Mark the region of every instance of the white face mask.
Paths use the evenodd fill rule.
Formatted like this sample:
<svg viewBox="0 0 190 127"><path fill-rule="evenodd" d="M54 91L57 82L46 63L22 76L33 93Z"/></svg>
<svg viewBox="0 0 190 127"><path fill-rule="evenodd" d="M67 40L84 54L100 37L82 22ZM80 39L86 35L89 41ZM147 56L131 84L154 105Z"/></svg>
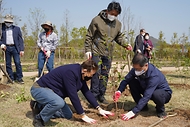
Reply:
<svg viewBox="0 0 190 127"><path fill-rule="evenodd" d="M116 16L108 14L107 17L110 21L114 21L116 18Z"/></svg>
<svg viewBox="0 0 190 127"><path fill-rule="evenodd" d="M5 23L6 26L9 27L13 24L11 23Z"/></svg>
<svg viewBox="0 0 190 127"><path fill-rule="evenodd" d="M142 33L143 37L145 34L146 33Z"/></svg>
<svg viewBox="0 0 190 127"><path fill-rule="evenodd" d="M148 41L149 37L150 36L145 36L145 40L146 38Z"/></svg>
<svg viewBox="0 0 190 127"><path fill-rule="evenodd" d="M145 71L144 70L140 71L136 71L135 69L135 73L138 77L139 76L145 73Z"/></svg>

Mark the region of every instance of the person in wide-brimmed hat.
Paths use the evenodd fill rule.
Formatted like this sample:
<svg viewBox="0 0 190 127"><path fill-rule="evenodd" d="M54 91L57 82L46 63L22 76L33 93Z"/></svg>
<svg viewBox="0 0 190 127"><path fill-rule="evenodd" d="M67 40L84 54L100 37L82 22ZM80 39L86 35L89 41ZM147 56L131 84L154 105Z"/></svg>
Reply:
<svg viewBox="0 0 190 127"><path fill-rule="evenodd" d="M1 47L5 52L6 56L6 69L8 74L13 81L16 80L17 83L23 84L24 82L22 78L23 77L22 70L22 66L20 60L20 56L23 56L24 54L24 42L23 40L21 31L19 27L14 25L13 24L13 18L15 18L11 15L9 14L4 17L4 21L2 27L2 34L0 43ZM12 57L13 57L16 69L16 76L14 76L14 74L12 70L12 66L11 61L12 63Z"/></svg>
<svg viewBox="0 0 190 127"><path fill-rule="evenodd" d="M42 72L43 74L42 70L45 62L47 59L47 64L46 66L48 70L49 73L53 68L54 56L54 54L55 50L58 44L58 39L57 34L53 32L53 26L51 22L50 21L47 21L41 25L41 27L45 30L42 33L41 32L37 41L37 44L40 49L39 53L38 54L38 76L39 78Z"/></svg>
<svg viewBox="0 0 190 127"><path fill-rule="evenodd" d="M41 26L45 31L49 31L50 29L53 30L53 27L51 22L50 21L46 21L46 22L41 25ZM47 30L47 28L48 28L48 29Z"/></svg>

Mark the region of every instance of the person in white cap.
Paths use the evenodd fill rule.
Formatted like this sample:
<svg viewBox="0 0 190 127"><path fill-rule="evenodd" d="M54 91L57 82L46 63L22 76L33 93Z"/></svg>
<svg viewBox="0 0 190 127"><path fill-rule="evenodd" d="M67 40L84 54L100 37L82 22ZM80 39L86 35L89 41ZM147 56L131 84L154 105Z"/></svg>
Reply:
<svg viewBox="0 0 190 127"><path fill-rule="evenodd" d="M54 67L53 68L54 63L53 65L54 60L54 56L55 50L58 44L58 39L57 34L53 32L53 27L51 22L50 21L46 21L45 23L40 26L45 30L42 33L41 32L37 41L37 44L40 50L38 54L38 74L39 78L42 72L43 73L42 71L44 64L46 60L47 58L48 60L46 66L49 73Z"/></svg>
<svg viewBox="0 0 190 127"><path fill-rule="evenodd" d="M4 23L2 25L2 34L0 42L1 48L4 52L5 50L6 58L6 69L8 74L13 81L15 80L16 82L20 84L24 84L24 82L22 78L23 77L21 61L20 60L20 56L23 56L24 54L24 42L22 37L22 33L21 32L20 27L13 25L13 16L11 15L6 15L4 18ZM12 56L13 58L16 69L16 78L13 77L15 77L12 70Z"/></svg>

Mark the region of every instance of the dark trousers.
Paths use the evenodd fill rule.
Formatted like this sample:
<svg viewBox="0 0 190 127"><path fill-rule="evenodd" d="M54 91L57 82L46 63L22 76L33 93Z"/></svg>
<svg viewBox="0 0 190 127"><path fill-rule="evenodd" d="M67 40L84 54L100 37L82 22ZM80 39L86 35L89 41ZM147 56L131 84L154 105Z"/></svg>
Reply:
<svg viewBox="0 0 190 127"><path fill-rule="evenodd" d="M7 47L6 49L6 53L5 51L6 55L6 69L8 74L12 80L16 80L18 80L22 79L23 76L21 63L20 60L20 53L17 52L19 51L17 51L15 46L5 46ZM13 58L16 69L16 79L14 77L14 76L12 68L12 56Z"/></svg>
<svg viewBox="0 0 190 127"><path fill-rule="evenodd" d="M164 104L168 103L171 98L171 94L170 94L166 91L162 89L156 89L153 93L151 99L156 105L156 111L159 112L164 112L165 110ZM135 80L132 80L129 84L130 91L133 98L136 103L140 102L139 101L142 97L145 90L145 89L142 88L139 81L137 79L133 79Z"/></svg>
<svg viewBox="0 0 190 127"><path fill-rule="evenodd" d="M104 96L105 95L108 79L109 72L111 67L111 59L109 57L103 56L99 56L93 55L92 60L98 64L99 68L98 70L92 78L91 81L91 87L90 89L93 94L96 98L100 96Z"/></svg>

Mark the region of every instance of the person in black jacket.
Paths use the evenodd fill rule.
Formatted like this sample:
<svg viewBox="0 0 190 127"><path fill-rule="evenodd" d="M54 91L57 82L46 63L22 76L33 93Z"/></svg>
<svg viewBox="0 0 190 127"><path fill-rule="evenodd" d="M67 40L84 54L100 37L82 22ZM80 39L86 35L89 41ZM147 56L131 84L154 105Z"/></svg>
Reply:
<svg viewBox="0 0 190 127"><path fill-rule="evenodd" d="M114 115L111 112L101 109L95 98L89 89L86 83L86 81L90 80L92 77L96 72L98 68L98 66L95 62L91 60L87 60L80 65L81 64L70 64L58 67L54 69L50 72L43 76L38 80L35 82L31 88L31 93L32 97L37 101L31 101L31 107L33 111L34 119L33 123L35 127L39 125L44 127L44 123L50 120L50 118L64 118L68 119L72 118L72 112L69 107L64 100L68 96L77 113L81 115L82 120L88 123L93 123L97 122L95 120L90 118L86 115L85 114L79 99L77 92L80 90L86 98L91 105L98 110L100 114L106 117L108 116L106 115ZM34 111L38 110L38 112Z"/></svg>
<svg viewBox="0 0 190 127"><path fill-rule="evenodd" d="M124 120L128 120L132 118L139 112L143 110L146 111L148 110L148 105L147 105L149 100L154 100L152 101L156 104L156 108L157 116L160 117L164 117L167 115L165 111L165 107L164 104L168 103L170 100L172 95L172 91L168 84L168 83L165 77L162 73L162 72L157 69L153 64L149 63L148 62L148 58L142 54L140 53L136 53L132 61L133 65L133 67L130 72L126 75L124 80L122 80L119 86L118 91L116 91L113 97L114 101L116 101L117 102L121 94L125 89L127 84L129 84L130 91L133 98L137 105L130 111L126 114L122 114L122 119Z"/></svg>
<svg viewBox="0 0 190 127"><path fill-rule="evenodd" d="M136 53L143 53L144 49L144 36L146 32L145 33L145 29L141 29L140 32L140 34L136 36L136 37L133 50L135 54Z"/></svg>

